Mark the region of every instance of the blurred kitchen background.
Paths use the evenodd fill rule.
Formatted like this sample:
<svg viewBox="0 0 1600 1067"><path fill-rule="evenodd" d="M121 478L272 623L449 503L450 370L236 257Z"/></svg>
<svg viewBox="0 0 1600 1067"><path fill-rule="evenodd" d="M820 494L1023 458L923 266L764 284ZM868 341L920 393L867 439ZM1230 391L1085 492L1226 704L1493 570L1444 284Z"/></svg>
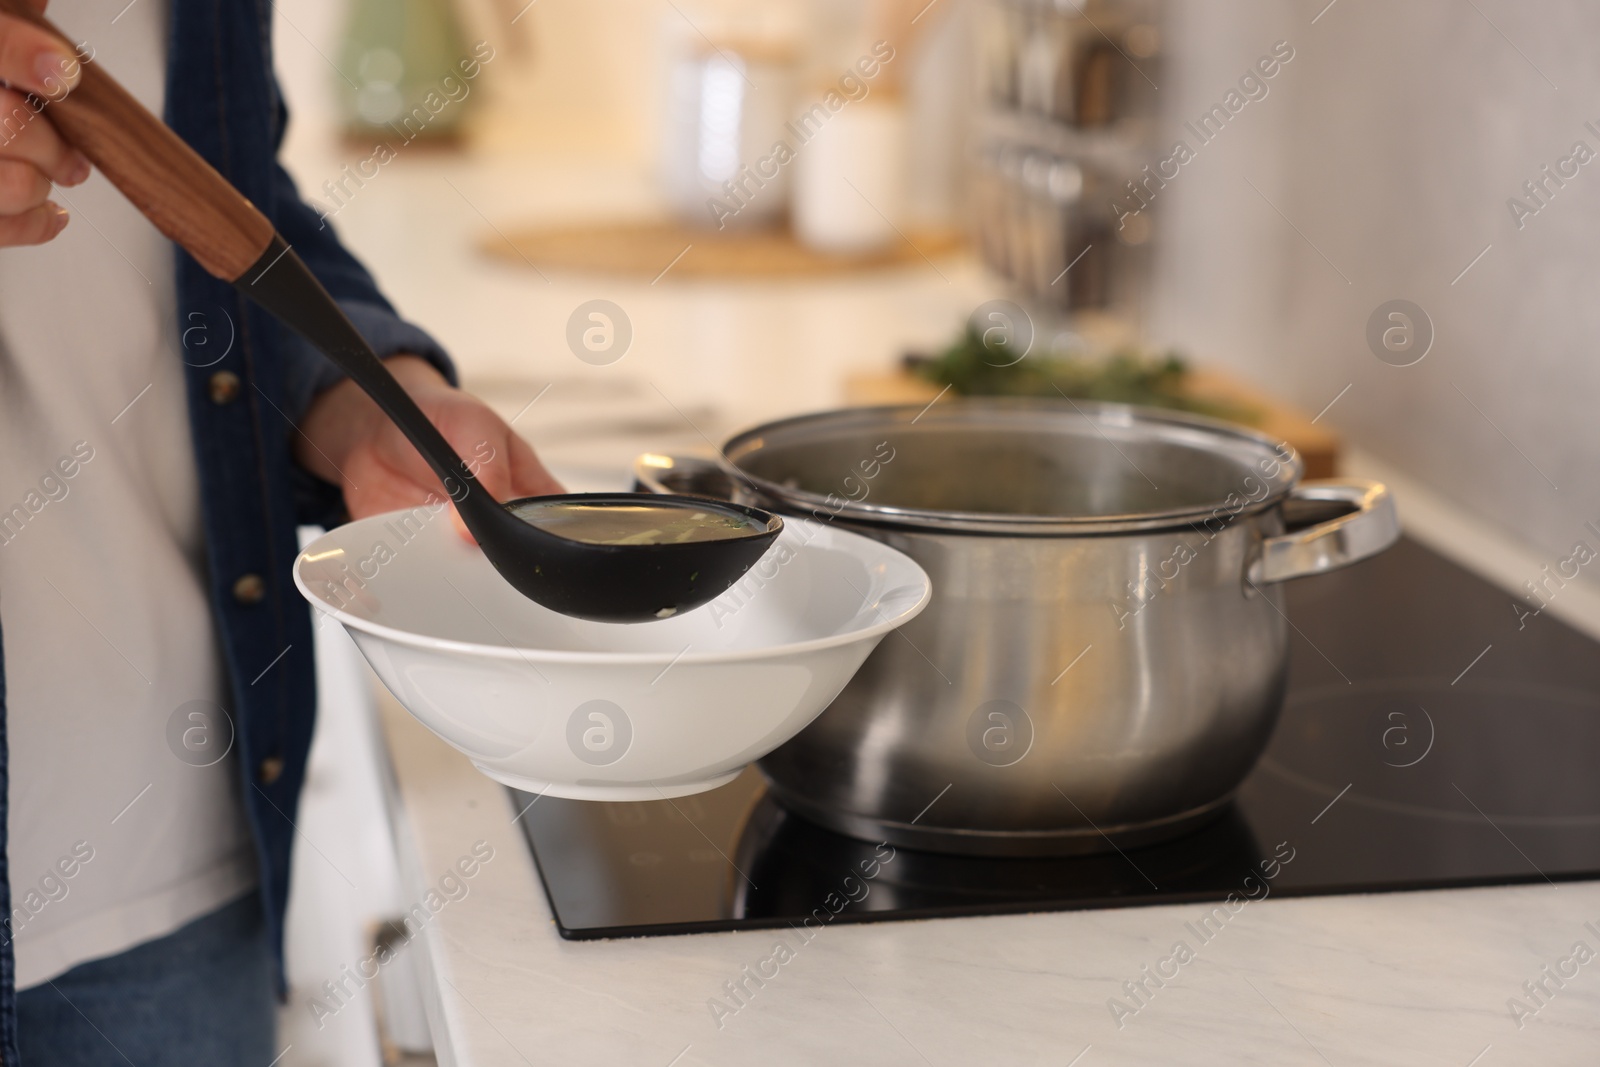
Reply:
<svg viewBox="0 0 1600 1067"><path fill-rule="evenodd" d="M449 344L469 381L527 399L556 383L517 423L575 471L604 462L554 441L586 398L594 403L574 430L597 431L608 417L699 438L774 415L841 403L849 374L893 374L906 351L938 353L985 299L1014 298L1041 319L1040 337L1056 335L1068 293L1114 282L1122 325L1152 353L1176 346L1197 368L1224 368L1311 414L1323 425L1548 553L1566 552L1591 508L1581 474L1600 458L1600 426L1588 415L1600 368L1584 356L1600 310L1590 299L1600 219L1583 171L1558 186L1542 176L1582 140L1597 148L1596 67L1576 54L1599 15L1568 1L1529 21L1503 0L1398 7L1347 0L1254 0L1185 4L1002 0L867 5L846 0L536 0L285 0L277 5L279 66L294 115L287 156L307 195L335 208L323 185L391 141L398 151L332 218L403 308ZM690 195L682 259L626 263L627 270L568 269L574 250L525 263L511 242L540 231L674 219L673 162L697 151L693 119L715 114L716 102L686 100L682 83L740 64L728 107L789 97L798 116L885 36L898 52L826 132L860 136L857 183L886 187L890 136L904 137L903 193L878 206L898 230L884 268L714 276L689 270L717 235ZM388 52L405 62L407 33L420 69L402 89L432 88L481 41L494 49L466 99L441 113L450 135L414 141L359 127L360 95L382 98ZM588 299L612 300L631 320L633 341L618 363L594 368L575 358L565 339L568 317ZM1435 340L1420 363L1399 368L1374 356L1366 334L1371 313L1396 298L1414 302L1431 320ZM982 266L974 251L1020 241L994 197L1009 195L1010 224L1046 237L1045 218L1069 215L1039 270L1013 265L1014 281ZM1133 221L1143 258L1119 241L1112 202L1135 204L1124 182L1169 159L1179 139L1195 151ZM1208 144L1192 133L1231 90L1247 100ZM1239 84L1282 41L1292 53L1253 99ZM790 189L758 192L751 207L784 211L807 153L781 169ZM1095 245L1052 292L1038 293L1042 272L1076 247ZM872 104L899 110L898 125L843 130ZM1518 220L1507 205L1542 180L1547 206ZM968 239L967 254L948 254L949 231ZM929 241L927 259L906 246Z"/></svg>
<svg viewBox="0 0 1600 1067"><path fill-rule="evenodd" d="M640 450L707 450L737 429L785 415L874 400L931 401L946 385L1141 398L1249 420L1315 454L1317 472L1377 473L1395 480L1401 509L1461 509L1504 534L1503 584L1513 589L1570 551L1600 507L1585 471L1600 468L1600 366L1588 352L1600 324L1600 175L1583 164L1600 146L1600 68L1586 55L1600 12L1571 0L1542 4L1536 18L1508 0L1396 5L1362 0L913 0L282 0L276 3L278 66L292 114L287 163L402 310L449 346L468 386L491 398L574 489L622 486ZM791 144L793 159L772 159L776 139Z"/></svg>

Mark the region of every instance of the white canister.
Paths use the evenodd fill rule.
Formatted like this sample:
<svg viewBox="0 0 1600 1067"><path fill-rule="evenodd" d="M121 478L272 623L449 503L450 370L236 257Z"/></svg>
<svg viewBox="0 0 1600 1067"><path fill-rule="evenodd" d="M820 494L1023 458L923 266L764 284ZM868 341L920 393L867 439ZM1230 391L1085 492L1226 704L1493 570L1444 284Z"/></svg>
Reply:
<svg viewBox="0 0 1600 1067"><path fill-rule="evenodd" d="M902 239L906 201L907 121L903 101L885 92L857 101L848 101L817 127L810 138L796 148L792 217L793 230L802 244L821 252L845 255L872 252Z"/></svg>
<svg viewBox="0 0 1600 1067"><path fill-rule="evenodd" d="M788 173L779 163L787 136L786 122L794 101L795 63L793 55L782 46L729 41L718 44L703 42L671 63L662 162L663 193L677 215L688 224L719 229L776 224L782 217L789 202Z"/></svg>

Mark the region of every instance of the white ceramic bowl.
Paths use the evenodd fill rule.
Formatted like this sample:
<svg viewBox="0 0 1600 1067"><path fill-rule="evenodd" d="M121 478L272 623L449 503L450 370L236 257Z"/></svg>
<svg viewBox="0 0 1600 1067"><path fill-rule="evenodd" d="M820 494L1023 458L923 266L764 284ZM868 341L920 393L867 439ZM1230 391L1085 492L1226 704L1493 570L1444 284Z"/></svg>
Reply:
<svg viewBox="0 0 1600 1067"><path fill-rule="evenodd" d="M612 624L565 618L526 599L500 578L477 549L457 536L447 512L422 508L355 521L323 535L295 560L295 584L314 606L340 620L385 685L416 718L499 782L534 793L589 800L629 801L681 796L720 786L805 727L830 704L884 635L922 612L930 598L930 579L914 561L884 544L822 524L786 517L786 529L756 567L718 600L673 619L640 624Z"/></svg>

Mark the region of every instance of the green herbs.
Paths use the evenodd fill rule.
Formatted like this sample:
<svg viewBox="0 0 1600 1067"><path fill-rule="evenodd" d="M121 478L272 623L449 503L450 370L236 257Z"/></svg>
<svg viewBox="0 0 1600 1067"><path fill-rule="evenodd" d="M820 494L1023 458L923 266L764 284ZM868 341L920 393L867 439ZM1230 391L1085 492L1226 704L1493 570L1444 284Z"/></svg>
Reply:
<svg viewBox="0 0 1600 1067"><path fill-rule="evenodd" d="M1224 400L1194 396L1186 390L1189 368L1176 350L1155 356L1131 347L1120 348L1101 360L1076 355L1034 352L1019 360L1002 345L990 344L971 327L956 342L937 357L912 363L912 372L936 384L949 386L957 393L972 396L1059 397L1162 407L1248 423L1257 421L1258 413Z"/></svg>

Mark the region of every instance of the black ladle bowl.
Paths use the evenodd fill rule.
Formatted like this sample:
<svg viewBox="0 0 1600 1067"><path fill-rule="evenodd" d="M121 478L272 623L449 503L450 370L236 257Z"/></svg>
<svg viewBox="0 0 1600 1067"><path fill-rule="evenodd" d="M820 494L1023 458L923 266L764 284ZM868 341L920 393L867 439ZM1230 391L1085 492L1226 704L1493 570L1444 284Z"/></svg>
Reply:
<svg viewBox="0 0 1600 1067"><path fill-rule="evenodd" d="M361 387L398 426L432 468L490 563L519 592L553 611L574 617L609 622L641 622L667 618L706 604L735 584L766 552L783 528L782 518L756 508L707 498L643 493L567 494L525 498L504 504L494 499L439 431L420 410L310 271L277 236L259 260L260 270L249 270L235 283L241 291L304 336ZM511 509L532 502L597 506L675 507L734 518L751 532L731 538L671 543L609 544L579 541L547 531L514 515Z"/></svg>
<svg viewBox="0 0 1600 1067"><path fill-rule="evenodd" d="M612 494L568 494L525 498L505 504L499 512L512 520L508 525L495 517L488 536L508 539L492 551L478 531L473 532L502 576L527 597L560 614L606 622L636 622L667 618L710 602L738 582L766 552L782 529L782 519L756 508L698 497L645 494L616 493ZM755 524L752 534L716 541L622 545L579 542L540 529L511 514L513 509L532 501L547 504L671 507L740 516Z"/></svg>

